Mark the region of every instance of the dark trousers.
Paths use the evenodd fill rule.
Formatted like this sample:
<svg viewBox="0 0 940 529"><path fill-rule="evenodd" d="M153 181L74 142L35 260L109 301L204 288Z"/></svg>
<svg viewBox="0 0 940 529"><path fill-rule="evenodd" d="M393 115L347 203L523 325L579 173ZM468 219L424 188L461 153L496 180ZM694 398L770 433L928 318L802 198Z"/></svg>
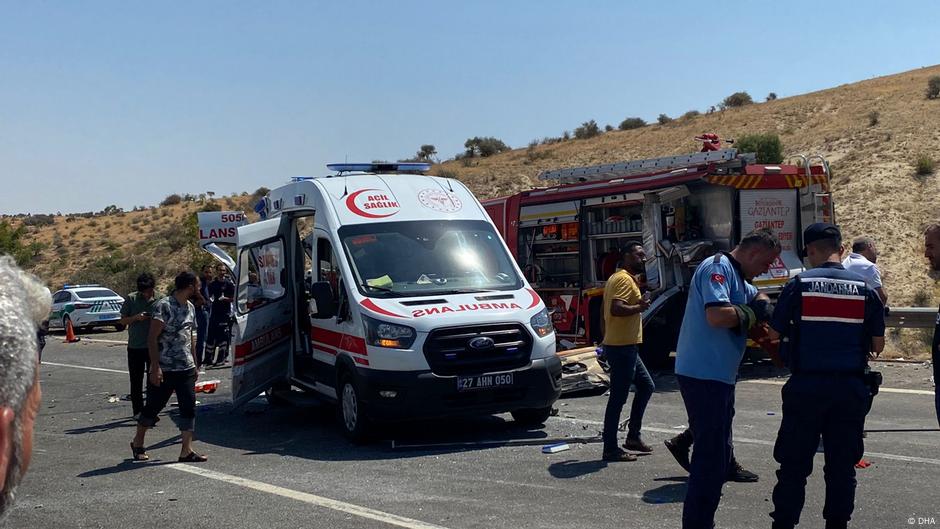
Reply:
<svg viewBox="0 0 940 529"><path fill-rule="evenodd" d="M130 393L132 405L132 414L136 415L142 411L144 407L143 386L144 382L147 378L149 369L149 353L147 348L134 348L128 347L127 351L128 369L130 377Z"/></svg>
<svg viewBox="0 0 940 529"><path fill-rule="evenodd" d="M856 484L855 465L864 453L862 433L865 415L870 400L869 391L861 377L855 376L797 374L792 376L782 389L783 417L773 454L780 467L776 474L778 481L773 491L774 512L770 514L778 527L791 527L797 524L804 504L806 479L812 472L814 459L821 435L824 446L826 496L823 514L828 524L835 525L848 522L854 509L854 500Z"/></svg>
<svg viewBox="0 0 940 529"><path fill-rule="evenodd" d="M209 311L202 307L197 307L195 311L196 323L196 335L197 339L196 344L196 349L195 353L197 361L201 364L205 364L205 353L209 322Z"/></svg>
<svg viewBox="0 0 940 529"><path fill-rule="evenodd" d="M940 352L934 350L932 356L933 374L935 386L935 407L938 424L940 426L940 363Z"/></svg>
<svg viewBox="0 0 940 529"><path fill-rule="evenodd" d="M687 450L693 448L693 437L691 428L688 428L672 439L678 446ZM734 453L733 441L731 431L730 429L729 432L728 441L730 458L728 471L731 472L736 464ZM732 422L735 414L734 401L734 394L732 394L732 406L731 410Z"/></svg>
<svg viewBox="0 0 940 529"><path fill-rule="evenodd" d="M609 380L610 390L604 418L603 439L605 452L614 452L617 448L617 433L622 410L627 401L631 384L635 384L636 389L628 425L628 437L639 439L643 416L648 403L655 389L654 383L648 371L639 356L639 345L616 346L604 345L604 352L610 367Z"/></svg>
<svg viewBox="0 0 940 529"><path fill-rule="evenodd" d="M195 415L195 385L197 378L196 368L185 371L163 371L163 380L160 386L154 386L148 382L147 400L138 422L142 426L151 427L156 423L158 415L168 403L170 398L175 391L179 406L179 418L176 423L181 431L193 431Z"/></svg>
<svg viewBox="0 0 940 529"><path fill-rule="evenodd" d="M690 472L682 518L682 529L712 529L714 525L714 516L720 502L721 490L728 472L728 465L731 458L731 427L734 404L735 386L716 381L699 379L677 375L680 390L687 412L693 439L694 450L692 454Z"/></svg>

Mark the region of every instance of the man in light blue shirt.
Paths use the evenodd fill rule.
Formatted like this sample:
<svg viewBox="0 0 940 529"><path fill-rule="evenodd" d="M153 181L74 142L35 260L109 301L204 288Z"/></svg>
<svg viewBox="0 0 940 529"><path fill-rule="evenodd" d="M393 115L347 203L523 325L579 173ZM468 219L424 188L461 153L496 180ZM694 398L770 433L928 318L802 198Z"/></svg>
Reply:
<svg viewBox="0 0 940 529"><path fill-rule="evenodd" d="M744 353L748 330L758 321L767 321L772 314L768 298L748 282L766 272L781 252L780 242L770 230L757 230L746 235L730 253L720 253L702 262L694 273L678 342L675 372L688 415L692 439L695 447L690 464L690 474L683 512L683 529L712 529L714 517L733 456L731 449L731 425L734 412L734 391L738 368Z"/></svg>

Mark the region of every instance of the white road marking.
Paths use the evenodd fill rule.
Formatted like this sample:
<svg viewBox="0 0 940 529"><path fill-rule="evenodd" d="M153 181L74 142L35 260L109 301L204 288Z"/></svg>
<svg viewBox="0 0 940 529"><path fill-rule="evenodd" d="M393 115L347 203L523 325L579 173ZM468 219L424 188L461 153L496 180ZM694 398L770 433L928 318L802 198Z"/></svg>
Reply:
<svg viewBox="0 0 940 529"><path fill-rule="evenodd" d="M356 516L408 529L447 529L441 526L361 506L269 484L184 464L161 465L161 468L180 471L262 492L268 493Z"/></svg>
<svg viewBox="0 0 940 529"><path fill-rule="evenodd" d="M47 365L59 367L64 367L80 369L96 371L115 373L128 375L128 371L117 370L113 369L85 366L57 363L53 362L43 361L41 365Z"/></svg>
<svg viewBox="0 0 940 529"><path fill-rule="evenodd" d="M925 395L934 396L936 392L928 390L905 389L899 388L893 388L881 387L880 392L904 394ZM774 380L743 380L738 383L760 384L782 386L786 383L786 381Z"/></svg>
<svg viewBox="0 0 940 529"><path fill-rule="evenodd" d="M912 456L866 451L865 454L866 459L878 458L897 461L930 464L940 466L940 459L924 458ZM776 442L750 438L744 438L735 436L733 440L736 443L753 444L763 446L774 447ZM653 432L667 434L670 436L678 435L683 429L672 429L643 426L643 430ZM578 423L603 426L603 422L583 419L579 419L564 417L555 417L554 419Z"/></svg>

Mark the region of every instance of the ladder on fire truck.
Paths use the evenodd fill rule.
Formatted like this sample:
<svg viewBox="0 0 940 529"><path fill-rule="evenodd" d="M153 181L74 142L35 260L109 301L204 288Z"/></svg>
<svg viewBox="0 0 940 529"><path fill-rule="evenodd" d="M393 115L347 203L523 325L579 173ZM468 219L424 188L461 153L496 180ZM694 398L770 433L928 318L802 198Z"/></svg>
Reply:
<svg viewBox="0 0 940 529"><path fill-rule="evenodd" d="M612 179L644 174L657 173L663 173L669 171L681 171L705 165L715 164L715 170L726 170L734 168L740 168L747 164L754 164L757 157L751 153L738 155L737 149L725 149L720 151L700 152L688 154L598 165L592 166L544 171L537 176L541 180L551 180L569 184Z"/></svg>

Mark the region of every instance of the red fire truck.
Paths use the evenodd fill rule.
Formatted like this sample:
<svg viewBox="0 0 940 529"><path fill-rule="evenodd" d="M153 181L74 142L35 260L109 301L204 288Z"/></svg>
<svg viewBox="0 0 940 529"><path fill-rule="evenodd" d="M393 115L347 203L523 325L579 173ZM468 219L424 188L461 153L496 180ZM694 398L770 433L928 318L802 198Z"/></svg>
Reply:
<svg viewBox="0 0 940 529"><path fill-rule="evenodd" d="M551 311L561 350L600 342L599 322L604 281L615 271L620 257L619 249L631 241L642 242L649 258L643 280L654 300L643 316L645 341L641 353L651 364L663 361L675 348L691 275L698 263L719 250L730 250L744 234L758 227L771 227L783 243L782 255L767 274L754 280L758 288L773 295L791 277L804 269L798 251L802 230L812 222L834 221L827 161L820 155L797 156L780 165L757 164L755 154L739 154L736 149L715 149L715 141L706 141L702 152L685 155L548 171L539 175L549 186L485 201L484 205L531 284Z"/></svg>

